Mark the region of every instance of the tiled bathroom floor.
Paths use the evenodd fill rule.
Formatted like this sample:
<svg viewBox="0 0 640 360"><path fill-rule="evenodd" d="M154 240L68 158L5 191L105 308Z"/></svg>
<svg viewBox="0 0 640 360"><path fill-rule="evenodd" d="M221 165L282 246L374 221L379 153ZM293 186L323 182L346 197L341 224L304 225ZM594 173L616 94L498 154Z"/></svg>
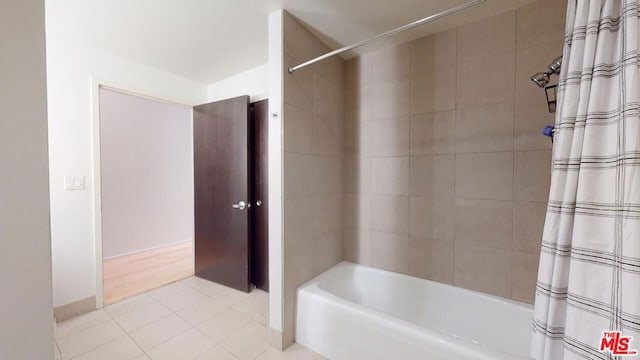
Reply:
<svg viewBox="0 0 640 360"><path fill-rule="evenodd" d="M140 360L144 359L161 360L218 359L222 360L253 359L265 360L276 359L324 359L323 357L297 344L291 347L285 352L280 352L270 347L267 342L266 327L268 323L268 294L257 289L247 294L195 277L191 277L108 306L104 308L58 324L56 335L57 359L98 360Z"/></svg>

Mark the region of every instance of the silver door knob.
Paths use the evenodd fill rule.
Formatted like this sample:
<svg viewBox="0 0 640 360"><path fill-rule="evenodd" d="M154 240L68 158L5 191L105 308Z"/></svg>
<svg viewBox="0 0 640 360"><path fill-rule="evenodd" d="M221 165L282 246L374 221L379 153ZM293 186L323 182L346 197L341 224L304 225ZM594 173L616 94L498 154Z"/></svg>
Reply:
<svg viewBox="0 0 640 360"><path fill-rule="evenodd" d="M256 206L260 207L262 205L262 201L261 200L257 200L256 205Z"/></svg>
<svg viewBox="0 0 640 360"><path fill-rule="evenodd" d="M248 207L246 203L243 201L239 201L238 204L234 204L231 206L235 209L243 210Z"/></svg>

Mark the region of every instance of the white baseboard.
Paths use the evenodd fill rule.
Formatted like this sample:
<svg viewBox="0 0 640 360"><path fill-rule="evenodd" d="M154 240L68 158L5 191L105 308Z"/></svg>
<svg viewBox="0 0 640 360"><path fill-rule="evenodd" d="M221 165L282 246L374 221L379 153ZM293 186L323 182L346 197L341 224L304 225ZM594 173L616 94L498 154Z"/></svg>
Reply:
<svg viewBox="0 0 640 360"><path fill-rule="evenodd" d="M109 260L126 256L140 253L144 252L163 248L173 246L184 244L189 242L193 242L193 239L190 239L186 240L180 241L173 243L160 245L154 247L137 250L126 253L108 257L103 258L103 260Z"/></svg>

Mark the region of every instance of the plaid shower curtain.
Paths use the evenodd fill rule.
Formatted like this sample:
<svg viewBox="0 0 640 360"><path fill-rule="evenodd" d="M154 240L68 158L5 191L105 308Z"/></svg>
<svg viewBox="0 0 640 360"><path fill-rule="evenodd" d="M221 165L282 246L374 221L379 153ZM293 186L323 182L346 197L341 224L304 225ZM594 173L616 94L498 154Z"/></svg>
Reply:
<svg viewBox="0 0 640 360"><path fill-rule="evenodd" d="M612 334L602 343L603 331L621 331L620 336L633 336L626 350L640 350L640 56L640 0L569 0L562 68L559 85L555 140L553 148L552 179L543 238L534 309L532 356L536 359L560 360L567 359L618 359L624 351L624 341L615 341ZM630 357L640 359L640 355Z"/></svg>

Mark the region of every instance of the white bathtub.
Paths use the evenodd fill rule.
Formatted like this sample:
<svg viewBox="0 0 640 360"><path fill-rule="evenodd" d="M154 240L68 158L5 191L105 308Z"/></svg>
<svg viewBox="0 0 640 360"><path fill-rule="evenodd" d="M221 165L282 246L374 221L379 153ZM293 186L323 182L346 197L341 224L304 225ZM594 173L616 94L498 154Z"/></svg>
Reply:
<svg viewBox="0 0 640 360"><path fill-rule="evenodd" d="M418 359L422 360L485 359L529 359L531 332L532 307L526 304L448 285L346 262L342 262L298 289L297 306L296 341L332 360Z"/></svg>

